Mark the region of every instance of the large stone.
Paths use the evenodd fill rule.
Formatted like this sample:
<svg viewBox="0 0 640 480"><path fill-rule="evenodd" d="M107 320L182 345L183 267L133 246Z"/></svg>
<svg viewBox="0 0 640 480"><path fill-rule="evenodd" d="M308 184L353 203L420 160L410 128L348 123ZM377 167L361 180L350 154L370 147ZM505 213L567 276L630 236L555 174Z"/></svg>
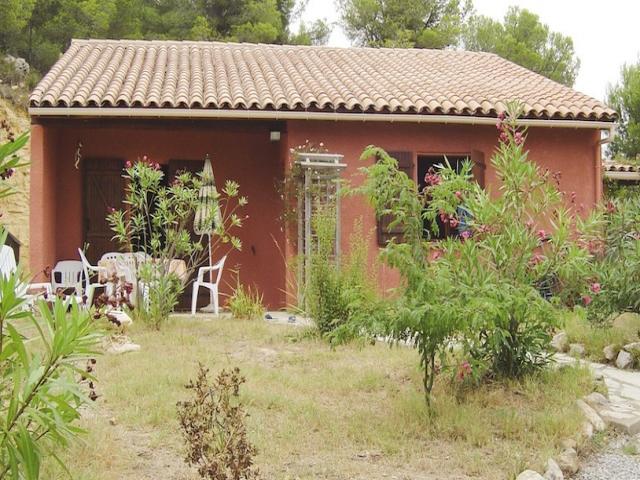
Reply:
<svg viewBox="0 0 640 480"><path fill-rule="evenodd" d="M628 369L632 367L634 360L632 355L628 352L621 350L618 354L615 364L617 368L624 369Z"/></svg>
<svg viewBox="0 0 640 480"><path fill-rule="evenodd" d="M639 354L640 352L640 342L634 342L624 345L623 349L628 352L634 354Z"/></svg>
<svg viewBox="0 0 640 480"><path fill-rule="evenodd" d="M562 471L554 459L550 458L547 463L546 470L544 476L545 480L564 480L564 475Z"/></svg>
<svg viewBox="0 0 640 480"><path fill-rule="evenodd" d="M591 439L593 437L594 431L593 425L590 422L586 421L582 423L582 430L581 432L583 436L587 439Z"/></svg>
<svg viewBox="0 0 640 480"><path fill-rule="evenodd" d="M106 350L106 354L117 355L126 353L139 351L141 349L140 345L133 343L114 343Z"/></svg>
<svg viewBox="0 0 640 480"><path fill-rule="evenodd" d="M577 399L576 403L583 413L588 421L592 424L595 430L599 432L606 430L606 424L597 412L583 400Z"/></svg>
<svg viewBox="0 0 640 480"><path fill-rule="evenodd" d="M593 392L588 395L584 397L584 401L591 407L598 412L599 412L603 409L607 408L610 404L609 400L602 394L598 392Z"/></svg>
<svg viewBox="0 0 640 480"><path fill-rule="evenodd" d="M585 353L585 349L584 345L576 343L574 344L570 344L569 349L569 355L576 358L580 358L584 357Z"/></svg>
<svg viewBox="0 0 640 480"><path fill-rule="evenodd" d="M610 362L614 361L619 351L619 348L615 345L608 345L603 348L603 354L605 359Z"/></svg>
<svg viewBox="0 0 640 480"><path fill-rule="evenodd" d="M564 475L574 475L579 469L579 461L577 453L575 449L570 448L565 450L557 457L556 462L560 468Z"/></svg>
<svg viewBox="0 0 640 480"><path fill-rule="evenodd" d="M558 332L553 338L551 342L551 346L558 352L566 352L569 346L568 335L564 332Z"/></svg>
<svg viewBox="0 0 640 480"><path fill-rule="evenodd" d="M534 471L530 470L526 470L521 473L521 474L517 476L516 480L545 480L545 478L538 473Z"/></svg>

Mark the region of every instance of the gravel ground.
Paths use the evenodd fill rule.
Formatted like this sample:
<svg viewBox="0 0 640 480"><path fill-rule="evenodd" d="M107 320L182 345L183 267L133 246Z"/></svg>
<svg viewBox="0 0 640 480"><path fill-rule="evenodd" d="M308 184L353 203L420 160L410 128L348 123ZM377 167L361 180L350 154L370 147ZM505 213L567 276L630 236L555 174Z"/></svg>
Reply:
<svg viewBox="0 0 640 480"><path fill-rule="evenodd" d="M640 445L640 437L637 436L633 438L629 437L619 437L613 440L607 449L591 457L581 466L581 471L572 479L577 480L640 480L640 455L632 455L623 451L623 446L631 444ZM640 453L637 448L631 447L627 447L627 452L632 451Z"/></svg>

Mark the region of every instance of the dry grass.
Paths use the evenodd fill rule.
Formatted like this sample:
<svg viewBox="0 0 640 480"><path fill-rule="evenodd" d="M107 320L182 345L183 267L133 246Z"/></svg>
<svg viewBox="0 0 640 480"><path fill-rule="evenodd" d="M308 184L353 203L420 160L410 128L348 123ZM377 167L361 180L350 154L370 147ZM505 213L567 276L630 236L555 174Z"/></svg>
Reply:
<svg viewBox="0 0 640 480"><path fill-rule="evenodd" d="M470 394L458 403L444 380L436 386L433 417L425 409L415 351L378 345L365 347L349 346L332 351L324 344L294 327L270 325L259 321L219 320L209 321L180 317L158 333L136 326L130 334L142 347L142 352L98 359L99 401L84 422L89 431L85 441L63 455L77 480L195 478L182 462L182 446L176 418L175 403L186 396L183 386L195 373L198 360L215 370L237 365L248 379L242 394L250 412L250 437L259 449L258 465L265 479L375 479L380 478L415 479L507 479L527 467L540 468L562 439L577 435L582 419L572 403L593 388L587 371L571 367L550 371L518 383L496 384ZM43 478L64 478L51 467Z"/></svg>

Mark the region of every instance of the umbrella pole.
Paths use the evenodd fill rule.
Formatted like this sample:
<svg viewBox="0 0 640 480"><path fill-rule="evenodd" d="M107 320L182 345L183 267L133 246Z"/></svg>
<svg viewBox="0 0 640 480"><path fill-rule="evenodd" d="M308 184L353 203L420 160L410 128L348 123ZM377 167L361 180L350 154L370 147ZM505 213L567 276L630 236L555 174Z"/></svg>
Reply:
<svg viewBox="0 0 640 480"><path fill-rule="evenodd" d="M210 300L209 304L201 308L200 311L204 312L209 313L214 311L213 296L213 292L209 290ZM213 265L212 259L211 238L211 232L207 233L208 243L208 250L209 268ZM213 283L214 277L213 271L210 270L209 275L210 282Z"/></svg>

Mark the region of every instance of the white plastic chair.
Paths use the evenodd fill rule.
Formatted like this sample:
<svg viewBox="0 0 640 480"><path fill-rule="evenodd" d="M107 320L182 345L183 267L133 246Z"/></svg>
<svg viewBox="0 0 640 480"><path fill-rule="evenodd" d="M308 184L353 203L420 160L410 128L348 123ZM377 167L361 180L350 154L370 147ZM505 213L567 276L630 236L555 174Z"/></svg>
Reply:
<svg viewBox="0 0 640 480"><path fill-rule="evenodd" d="M196 310L199 287L207 288L210 292L211 300L214 306L214 312L217 316L219 312L219 298L218 285L219 285L226 257L225 255L219 262L212 266L203 267L199 267L197 279L193 284L192 291L192 299L191 312L195 316ZM203 276L207 273L217 271L217 277L215 283L211 282L206 282Z"/></svg>
<svg viewBox="0 0 640 480"><path fill-rule="evenodd" d="M6 278L18 271L14 252L12 248L6 245L2 245L0 249L0 275ZM43 290L46 294L51 295L52 291L51 284L46 282L40 283L33 283L27 284L21 282L17 284L16 293L19 296L25 297L28 299L28 303L32 303L35 298L41 294L28 295L28 290Z"/></svg>
<svg viewBox="0 0 640 480"><path fill-rule="evenodd" d="M138 270L140 265L145 262L150 260L151 257L144 252L134 252L132 253L121 253L116 261L116 269L124 278L126 282L130 283L135 287L131 295L131 301L135 303L138 293L146 291L139 278L139 274Z"/></svg>
<svg viewBox="0 0 640 480"><path fill-rule="evenodd" d="M82 282L84 270L82 261L76 260L62 260L57 263L51 273L51 283L53 288L53 292L57 294L59 290L65 291L74 288L75 294L65 294L64 298L66 303L70 302L74 296L78 304L82 304Z"/></svg>
<svg viewBox="0 0 640 480"><path fill-rule="evenodd" d="M91 282L91 278L100 272L107 273L107 269L105 267L95 266L91 265L81 248L78 248L78 252L80 256L84 272L84 293L87 298L87 307L90 307L93 303L93 298L96 288L100 288L103 287L108 293L110 289L107 285L96 282Z"/></svg>
<svg viewBox="0 0 640 480"><path fill-rule="evenodd" d="M122 255L122 253L118 252L108 252L104 254L103 254L101 258L101 261L117 261Z"/></svg>

